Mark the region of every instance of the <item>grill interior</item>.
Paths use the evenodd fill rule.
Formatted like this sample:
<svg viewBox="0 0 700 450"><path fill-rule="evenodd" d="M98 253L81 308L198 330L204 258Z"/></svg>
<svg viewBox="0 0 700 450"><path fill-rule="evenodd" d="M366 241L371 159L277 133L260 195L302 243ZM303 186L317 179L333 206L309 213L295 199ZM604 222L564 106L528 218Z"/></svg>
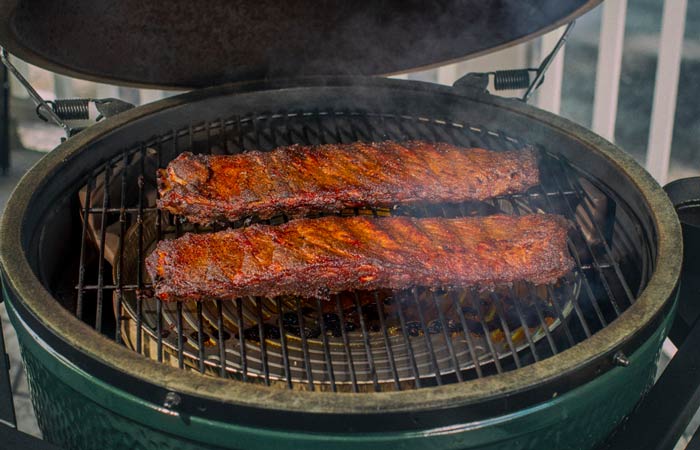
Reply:
<svg viewBox="0 0 700 450"><path fill-rule="evenodd" d="M500 131L419 116L343 111L311 111L234 117L175 129L125 148L120 154L92 172L76 196L74 239L81 251L65 265L64 276L54 277L52 292L76 316L119 343L162 363L217 376L296 389L364 392L409 389L452 383L514 370L563 351L604 328L633 303L653 272L653 248L630 207L603 183L582 172L542 144L523 142ZM569 249L577 264L574 272L554 286L537 287L521 282L486 293L471 289L450 291L418 289L398 292L387 291L343 293L325 301L290 298L242 298L230 303L217 300L166 304L154 299L143 261L158 240L176 237L188 231L205 232L224 227L206 228L186 223L156 209L155 172L184 150L200 153L230 154L252 149L269 150L282 145L378 141L388 139L441 141L496 150L511 150L534 144L541 152L541 185L523 194L504 196L484 202L345 211L341 214L436 216L450 217L538 212L561 214L576 224L569 234ZM238 228L259 221L252 216L231 225ZM287 220L281 216L263 222L277 224Z"/></svg>

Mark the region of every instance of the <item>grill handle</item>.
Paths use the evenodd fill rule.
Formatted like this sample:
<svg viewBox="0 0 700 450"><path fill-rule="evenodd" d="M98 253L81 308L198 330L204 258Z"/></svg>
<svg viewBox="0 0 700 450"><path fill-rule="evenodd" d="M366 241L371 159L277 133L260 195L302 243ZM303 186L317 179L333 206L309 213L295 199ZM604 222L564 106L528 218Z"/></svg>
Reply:
<svg viewBox="0 0 700 450"><path fill-rule="evenodd" d="M668 337L678 346L683 342L694 324L700 315L700 177L692 177L675 181L666 185L664 189L673 203L678 214L682 229L684 250L679 297L679 303L677 317Z"/></svg>

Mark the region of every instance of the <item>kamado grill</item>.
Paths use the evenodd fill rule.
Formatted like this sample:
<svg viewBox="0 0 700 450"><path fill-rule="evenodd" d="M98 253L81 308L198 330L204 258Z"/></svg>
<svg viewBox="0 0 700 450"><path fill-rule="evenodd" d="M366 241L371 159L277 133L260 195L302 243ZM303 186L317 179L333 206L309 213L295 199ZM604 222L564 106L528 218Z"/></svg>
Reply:
<svg viewBox="0 0 700 450"><path fill-rule="evenodd" d="M600 443L630 411L653 382L659 350L672 322L682 256L680 227L671 202L649 175L622 151L583 128L518 101L490 96L481 85L485 75L467 77L454 87L363 76L427 65L495 49L549 30L592 8L597 2L480 2L434 5L428 12L416 5L326 3L309 8L300 2L220 4L148 5L129 1L107 7L99 2L2 1L0 41L12 53L50 69L87 78L131 84L187 88L212 86L134 109L97 124L68 139L25 175L7 206L1 236L4 297L20 339L38 420L46 440L71 448L346 448L368 445L374 448L420 447L461 448L588 448ZM192 225L156 208L155 172L183 152L233 154L288 145L419 140L498 150L537 149L542 183L522 194L505 195L484 202L347 209L341 215L456 217L536 213L561 214L573 223L567 244L576 268L556 284L543 287L519 282L490 291L425 289L340 293L327 301L287 297L164 303L155 299L144 261L159 240L226 228ZM253 215L226 226L241 228L261 221ZM280 214L264 222L275 225L289 220ZM516 73L500 73L500 82Z"/></svg>

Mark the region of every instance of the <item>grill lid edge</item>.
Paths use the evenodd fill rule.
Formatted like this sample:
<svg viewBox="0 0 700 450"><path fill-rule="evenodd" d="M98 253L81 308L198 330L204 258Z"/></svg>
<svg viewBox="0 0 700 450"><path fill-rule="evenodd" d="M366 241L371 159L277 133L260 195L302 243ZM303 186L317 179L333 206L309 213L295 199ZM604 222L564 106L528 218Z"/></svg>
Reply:
<svg viewBox="0 0 700 450"><path fill-rule="evenodd" d="M29 0L0 0L0 42L8 51L32 64L73 77L117 84L172 89L190 89L246 80L319 75L377 75L418 69L474 57L531 39L574 19L599 4L602 0L535 1L501 0L444 0L427 8L420 2L344 2L337 0L312 4L299 0L280 3L273 0L237 2L235 6L223 0L215 2L139 2L135 0L112 2Z"/></svg>

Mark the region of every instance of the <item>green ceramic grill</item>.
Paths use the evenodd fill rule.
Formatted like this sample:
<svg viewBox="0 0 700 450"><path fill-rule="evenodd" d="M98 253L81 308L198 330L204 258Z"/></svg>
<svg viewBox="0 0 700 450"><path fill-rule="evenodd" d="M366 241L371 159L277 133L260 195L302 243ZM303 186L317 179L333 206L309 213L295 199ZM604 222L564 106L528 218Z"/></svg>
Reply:
<svg viewBox="0 0 700 450"><path fill-rule="evenodd" d="M46 439L70 449L279 448L590 448L601 442L632 409L653 381L660 348L672 321L682 256L679 221L665 193L637 163L611 144L575 124L515 100L494 97L472 82L454 87L362 76L404 68L407 63L389 47L375 45L387 58L364 63L336 36L345 71L353 61L360 74L343 77L322 68L334 59L326 46L303 56L304 67L318 76L244 83L245 71L213 71L209 52L202 52L202 73L170 72L166 63L149 71L127 47L135 42L126 37L104 55L112 65L115 51L135 63L114 68L111 79L150 85L160 69L164 85L197 87L223 78L234 83L197 90L118 114L73 136L39 162L20 183L7 206L0 232L3 294L21 344L37 418ZM566 217L573 224L567 244L576 268L555 284L541 287L518 282L492 290L415 288L396 292L345 292L324 300L254 297L225 301L163 303L155 299L143 262L157 241L213 229L196 227L156 208L155 173L182 152L233 154L252 149L268 151L282 145L390 140L438 141L497 150L537 149L542 183L528 191L479 202L352 209L341 214L459 217L499 214L553 213ZM547 30L592 7L590 3L556 3L502 41L460 46L431 26L426 39L443 38L443 59L477 53ZM2 2L12 25L0 31L0 37L12 52L36 57L48 43L19 39L29 23L52 29L34 2ZM187 8L159 11L127 2L124 27L143 25L136 19L158 13L180 26L191 13ZM99 78L102 61L81 71L83 54L39 58L47 67ZM305 72L270 47L253 71L294 75ZM455 19L483 26L489 17L504 28L509 17L482 5L483 15L456 9ZM302 9L279 24L307 23L312 36L325 29L314 18L317 13L330 20L324 5L319 12ZM385 16L391 10L406 27L414 23L413 8L379 11L369 5L362 13L389 22L377 32L397 26ZM239 21L248 12L210 4L202 16L216 15L249 28L268 26ZM513 10L528 18L526 2L513 2ZM260 220L252 217L225 226L243 227ZM262 4L274 15L299 3L276 7ZM337 4L333 18L354 16ZM195 61L186 46L179 63ZM412 67L436 61L409 57ZM96 40L118 39L111 30ZM224 53L235 62L237 45ZM269 220L274 226L288 219L281 215ZM144 32L141 43L160 39ZM188 33L177 26L161 33ZM416 49L429 44L417 38Z"/></svg>

